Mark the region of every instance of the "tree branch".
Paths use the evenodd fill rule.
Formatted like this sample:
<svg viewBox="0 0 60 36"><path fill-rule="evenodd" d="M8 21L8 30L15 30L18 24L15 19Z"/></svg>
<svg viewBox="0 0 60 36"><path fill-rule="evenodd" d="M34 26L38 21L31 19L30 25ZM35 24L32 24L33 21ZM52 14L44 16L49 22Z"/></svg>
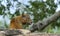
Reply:
<svg viewBox="0 0 60 36"><path fill-rule="evenodd" d="M53 14L53 15L49 17L44 19L41 21L40 20L36 23L33 24L29 26L29 30L33 32L33 31L38 30L42 30L50 24L48 23L54 22L52 21L58 20L56 19L60 17L60 11Z"/></svg>
<svg viewBox="0 0 60 36"><path fill-rule="evenodd" d="M15 35L17 34L11 35L7 35L3 32L0 31L0 36L60 36L60 34L56 34L46 33L31 33L23 35L21 34L19 34Z"/></svg>

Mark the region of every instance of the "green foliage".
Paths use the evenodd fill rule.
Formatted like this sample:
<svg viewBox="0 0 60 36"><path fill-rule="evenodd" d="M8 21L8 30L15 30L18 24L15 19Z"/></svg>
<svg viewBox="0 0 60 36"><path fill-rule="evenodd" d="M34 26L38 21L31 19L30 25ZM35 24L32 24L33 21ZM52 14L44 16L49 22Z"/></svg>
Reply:
<svg viewBox="0 0 60 36"><path fill-rule="evenodd" d="M0 7L0 15L4 14L4 12L2 10L6 8L2 5Z"/></svg>
<svg viewBox="0 0 60 36"><path fill-rule="evenodd" d="M5 26L4 24L5 28L9 28L9 27L6 23Z"/></svg>

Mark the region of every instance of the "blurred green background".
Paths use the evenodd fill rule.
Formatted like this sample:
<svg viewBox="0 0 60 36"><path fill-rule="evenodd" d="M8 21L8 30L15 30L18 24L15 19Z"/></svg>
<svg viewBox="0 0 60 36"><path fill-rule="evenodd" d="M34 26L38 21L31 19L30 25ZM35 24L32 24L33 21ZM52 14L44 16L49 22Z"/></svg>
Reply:
<svg viewBox="0 0 60 36"><path fill-rule="evenodd" d="M23 13L21 12L28 13L29 14L33 22L34 23L35 23L39 20L43 20L45 18L52 16L55 12L60 10L60 0L0 0L0 28L4 28L2 29L7 28L9 28L11 18L12 18L21 14ZM60 17L59 19L51 23L50 24L50 25L46 27L43 31L49 33L60 33Z"/></svg>

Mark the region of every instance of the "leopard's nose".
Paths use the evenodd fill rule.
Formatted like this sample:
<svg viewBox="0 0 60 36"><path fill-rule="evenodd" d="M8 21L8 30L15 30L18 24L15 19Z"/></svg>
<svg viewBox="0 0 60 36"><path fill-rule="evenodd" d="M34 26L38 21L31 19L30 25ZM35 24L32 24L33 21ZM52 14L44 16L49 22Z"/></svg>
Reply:
<svg viewBox="0 0 60 36"><path fill-rule="evenodd" d="M28 23L31 25L32 23L33 22Z"/></svg>
<svg viewBox="0 0 60 36"><path fill-rule="evenodd" d="M31 21L31 23L32 23L32 22Z"/></svg>

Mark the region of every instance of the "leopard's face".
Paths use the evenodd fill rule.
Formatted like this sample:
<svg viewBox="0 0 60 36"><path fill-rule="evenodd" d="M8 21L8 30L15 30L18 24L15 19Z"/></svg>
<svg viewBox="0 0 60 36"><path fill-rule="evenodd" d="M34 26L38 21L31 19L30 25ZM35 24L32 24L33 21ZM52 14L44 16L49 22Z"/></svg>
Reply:
<svg viewBox="0 0 60 36"><path fill-rule="evenodd" d="M32 20L31 20L29 15L28 14L24 14L23 16L22 14L22 23L25 24L27 23L30 24L32 23Z"/></svg>

